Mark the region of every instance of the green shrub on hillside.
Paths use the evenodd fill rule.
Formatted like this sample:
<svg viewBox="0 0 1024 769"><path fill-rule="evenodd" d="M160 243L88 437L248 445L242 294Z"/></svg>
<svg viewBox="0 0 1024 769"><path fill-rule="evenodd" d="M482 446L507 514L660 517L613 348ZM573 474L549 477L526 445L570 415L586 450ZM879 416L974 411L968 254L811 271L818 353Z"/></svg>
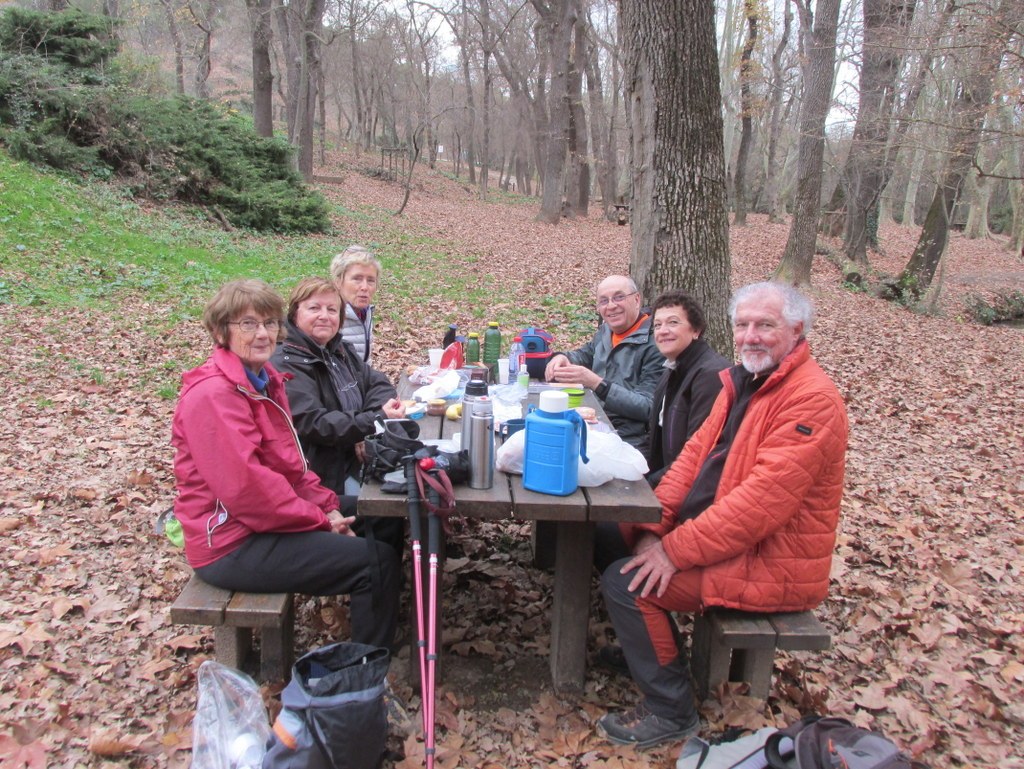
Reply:
<svg viewBox="0 0 1024 769"><path fill-rule="evenodd" d="M89 35L100 35L88 24L73 26L61 18L70 13L76 20L90 16L79 12L41 13L11 9L0 15L0 139L15 157L82 175L105 178L115 175L137 195L159 200L176 200L213 207L235 226L285 232L324 232L329 226L327 203L320 195L306 188L291 163L291 147L281 140L257 136L250 123L217 104L182 97L164 98L143 93L119 76L117 67L102 68L107 61L106 48L48 44L40 51L59 51L51 56L29 52L31 41L48 36L36 30L47 22L67 39L67 29L89 30Z"/></svg>

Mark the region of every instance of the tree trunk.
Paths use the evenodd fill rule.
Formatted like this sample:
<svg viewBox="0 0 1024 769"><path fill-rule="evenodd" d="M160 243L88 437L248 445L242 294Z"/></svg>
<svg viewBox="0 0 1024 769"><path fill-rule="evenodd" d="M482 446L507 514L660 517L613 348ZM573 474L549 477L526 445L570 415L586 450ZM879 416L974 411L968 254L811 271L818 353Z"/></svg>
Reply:
<svg viewBox="0 0 1024 769"><path fill-rule="evenodd" d="M273 136L273 75L270 56L270 48L272 37L271 10L272 0L246 0L251 28L252 42L253 86L253 109L254 127L258 135L268 137Z"/></svg>
<svg viewBox="0 0 1024 769"><path fill-rule="evenodd" d="M215 0L207 0L207 2L197 3L199 9L190 2L189 7L193 21L200 34L196 50L197 52L194 78L195 94L202 99L210 99L210 94L208 82L212 69L211 53L216 14L218 10Z"/></svg>
<svg viewBox="0 0 1024 769"><path fill-rule="evenodd" d="M768 149L765 173L766 180L765 205L769 215L769 222L780 223L784 213L780 204L783 168L785 159L784 155L780 158L779 146L784 122L784 102L785 88L782 58L788 46L792 23L792 11L791 0L785 0L784 20L782 33L771 59L770 107Z"/></svg>
<svg viewBox="0 0 1024 769"><path fill-rule="evenodd" d="M660 0L623 0L619 16L623 49L632 174L632 218L631 273L647 302L666 289L685 287L701 302L707 314L709 342L723 354L731 357L732 337L727 314L730 273L721 100L715 42L715 16L713 4L701 0L664 3Z"/></svg>
<svg viewBox="0 0 1024 769"><path fill-rule="evenodd" d="M904 44L915 13L916 0L864 0L864 23L863 62L861 66L858 113L844 175L848 185L844 239L846 259L864 266L868 264L867 248L869 240L868 216L876 209L879 197L891 171L891 164L887 158L896 95L897 81L907 52Z"/></svg>
<svg viewBox="0 0 1024 769"><path fill-rule="evenodd" d="M981 142L986 114L993 97L996 77L1006 41L1014 29L1011 20L1020 16L1017 0L1003 0L995 17L977 16L971 24L965 25L960 48L962 77L954 103L950 105L950 119L955 128L949 159L942 181L937 188L917 245L907 264L897 279L894 294L905 302L917 302L927 292L947 246L952 213L963 188L967 176L971 171Z"/></svg>
<svg viewBox="0 0 1024 769"><path fill-rule="evenodd" d="M311 181L313 174L313 144L314 128L320 67L320 36L322 32L322 21L325 8L325 0L305 0L303 4L303 14L300 20L301 28L300 52L301 62L297 86L298 94L296 109L298 148L298 170L307 181Z"/></svg>
<svg viewBox="0 0 1024 769"><path fill-rule="evenodd" d="M571 62L568 79L569 115L569 154L571 165L571 193L568 198L570 206L578 216L587 217L589 210L591 169L589 160L587 118L583 105L582 82L588 56L589 41L586 32L586 20L580 13L575 19Z"/></svg>
<svg viewBox="0 0 1024 769"><path fill-rule="evenodd" d="M753 70L752 56L757 42L759 14L758 6L755 0L744 0L745 13L747 24L747 34L741 54L740 74L741 122L742 130L734 177L734 197L735 205L734 224L742 226L746 224L747 204L746 176L751 146L753 142L753 130L754 97L752 88Z"/></svg>
<svg viewBox="0 0 1024 769"><path fill-rule="evenodd" d="M174 5L170 0L161 0L165 13L174 53L174 63L176 92L181 95L185 95L184 76L184 61L183 44L177 23Z"/></svg>
<svg viewBox="0 0 1024 769"><path fill-rule="evenodd" d="M806 52L802 75L802 97L796 195L793 218L784 254L775 274L778 279L797 285L809 284L821 202L821 183L825 138L825 120L830 106L834 72L837 28L840 0L817 0L813 14L810 0L796 0L806 41Z"/></svg>
<svg viewBox="0 0 1024 769"><path fill-rule="evenodd" d="M576 0L553 0L546 4L541 0L530 0L541 18L542 53L550 63L546 105L547 121L543 128L542 183L543 187L541 207L536 220L547 223L559 223L562 214L564 176L568 151L568 134L570 125L569 84L569 71L572 66L572 41L577 9Z"/></svg>
<svg viewBox="0 0 1024 769"><path fill-rule="evenodd" d="M468 170L468 177L470 185L476 185L477 181L476 174L475 140L476 122L476 108L474 92L470 69L469 28L467 0L461 0L461 21L462 37L459 42L459 54L465 92L466 103L465 120L466 151Z"/></svg>

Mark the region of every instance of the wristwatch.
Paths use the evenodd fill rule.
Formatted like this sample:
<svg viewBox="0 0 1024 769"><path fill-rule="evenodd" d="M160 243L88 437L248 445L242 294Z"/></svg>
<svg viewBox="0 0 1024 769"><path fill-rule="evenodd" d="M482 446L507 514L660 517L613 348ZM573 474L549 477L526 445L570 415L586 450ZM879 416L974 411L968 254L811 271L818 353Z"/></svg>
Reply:
<svg viewBox="0 0 1024 769"><path fill-rule="evenodd" d="M602 380L594 390L595 395L603 401L607 396L610 389L610 384L606 380Z"/></svg>

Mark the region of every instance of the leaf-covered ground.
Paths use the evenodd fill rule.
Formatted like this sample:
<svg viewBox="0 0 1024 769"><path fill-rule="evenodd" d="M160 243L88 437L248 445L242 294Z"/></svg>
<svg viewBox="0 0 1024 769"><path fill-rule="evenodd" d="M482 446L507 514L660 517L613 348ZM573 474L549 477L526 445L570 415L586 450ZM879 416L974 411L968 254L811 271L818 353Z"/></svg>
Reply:
<svg viewBox="0 0 1024 769"><path fill-rule="evenodd" d="M938 315L920 315L842 287L833 265L816 258L812 293L820 311L811 346L846 398L851 424L846 492L831 595L819 612L835 640L829 652L779 654L772 696L765 706L731 690L704 704L705 732L790 720L808 709L841 714L882 730L935 767L1024 766L1019 747L1024 741L1024 602L1019 588L1024 540L1024 330L973 325L963 319L963 299L972 292L1024 286L1024 262L1005 251L1001 240L968 241L954 237ZM166 610L189 574L181 554L153 533L153 518L173 500L168 427L174 403L155 394L152 373L207 346L198 324L158 337L151 320L166 310L139 297L110 312L0 306L7 350L0 442L0 766L188 766L196 668L213 650L209 628L171 626ZM593 734L593 722L607 709L633 703L631 683L591 667L582 696L560 697L546 684L551 576L531 567L526 524L465 521L454 525L444 586L445 663L438 709L440 767L668 767L679 746L640 753L607 745ZM602 275L627 270L629 230L594 217L549 226L534 223L535 206L509 201L482 204L464 185L420 167L406 214L392 228L442 244L447 270L473 269L494 294L484 314L502 319L502 307L536 308L538 325L548 317L540 302L547 286L576 290L585 301ZM409 298L385 279L378 304L402 311L380 323L379 364L393 374L437 340L447 322L482 325L480 308L444 305L426 291ZM400 186L369 179L354 168L373 159L337 155L322 172L343 181L324 185L325 193L352 210L397 209L401 202ZM733 285L764 277L776 265L787 231L754 215L746 228L732 228ZM311 598L300 605L299 650L347 636L344 603ZM897 271L914 245L916 231L894 227L882 231L886 254L873 259L880 269ZM393 683L417 722L419 701L405 677L407 648L394 663ZM339 248L349 239L373 237L363 216L339 221ZM413 726L396 767L422 766L422 747ZM595 595L589 655L606 640L607 623Z"/></svg>

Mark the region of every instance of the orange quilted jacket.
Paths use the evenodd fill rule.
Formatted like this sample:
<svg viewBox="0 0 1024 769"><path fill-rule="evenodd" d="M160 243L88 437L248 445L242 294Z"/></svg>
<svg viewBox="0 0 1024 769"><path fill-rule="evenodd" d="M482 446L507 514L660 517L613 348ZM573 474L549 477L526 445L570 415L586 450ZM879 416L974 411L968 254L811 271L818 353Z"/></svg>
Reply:
<svg viewBox="0 0 1024 769"><path fill-rule="evenodd" d="M844 403L835 386L811 356L806 341L801 341L753 396L724 466L714 503L696 518L679 525L676 515L700 467L718 439L736 391L728 369L720 373L725 385L705 423L686 445L655 491L663 507L661 523L642 527L660 535L669 558L680 569L703 567L702 598L703 606L722 606L751 611L809 610L826 597L843 485L848 426Z"/></svg>

